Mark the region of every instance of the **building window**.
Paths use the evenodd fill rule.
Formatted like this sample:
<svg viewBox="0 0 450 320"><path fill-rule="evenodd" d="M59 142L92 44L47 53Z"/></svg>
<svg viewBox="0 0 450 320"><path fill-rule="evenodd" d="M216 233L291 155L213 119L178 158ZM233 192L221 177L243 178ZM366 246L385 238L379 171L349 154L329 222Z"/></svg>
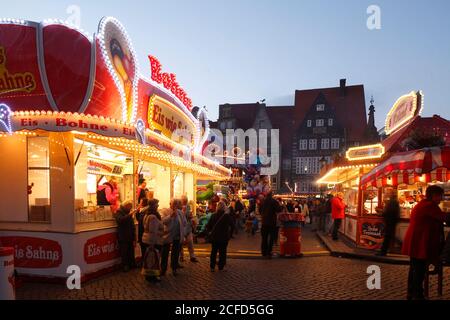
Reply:
<svg viewBox="0 0 450 320"><path fill-rule="evenodd" d="M50 222L50 184L49 145L49 141L48 137L30 137L27 139L28 149L27 155L28 159L28 184L29 190L28 194L29 216L29 222Z"/></svg>
<svg viewBox="0 0 450 320"><path fill-rule="evenodd" d="M299 143L299 149L302 150L307 150L308 148L308 140L306 139L301 139Z"/></svg>
<svg viewBox="0 0 450 320"><path fill-rule="evenodd" d="M296 174L301 175L319 174L321 168L320 167L320 161L321 157L297 157L295 163L295 168Z"/></svg>
<svg viewBox="0 0 450 320"><path fill-rule="evenodd" d="M309 139L309 150L316 150L317 148L317 139Z"/></svg>
<svg viewBox="0 0 450 320"><path fill-rule="evenodd" d="M226 128L226 122L221 122L220 124L220 128L221 130L225 130Z"/></svg>
<svg viewBox="0 0 450 320"><path fill-rule="evenodd" d="M312 120L307 120L307 127L312 127Z"/></svg>
<svg viewBox="0 0 450 320"><path fill-rule="evenodd" d="M317 104L316 107L316 111L324 111L325 107L325 104Z"/></svg>
<svg viewBox="0 0 450 320"><path fill-rule="evenodd" d="M332 140L331 138L331 149L339 149L339 140L341 139L337 138L333 138Z"/></svg>
<svg viewBox="0 0 450 320"><path fill-rule="evenodd" d="M223 118L226 118L231 117L231 108L224 108L222 109L223 111L223 115L222 113Z"/></svg>
<svg viewBox="0 0 450 320"><path fill-rule="evenodd" d="M283 169L286 170L290 170L291 168L291 160L289 159L283 159Z"/></svg>
<svg viewBox="0 0 450 320"><path fill-rule="evenodd" d="M319 127L323 127L324 125L324 120L322 119L316 119L316 126Z"/></svg>
<svg viewBox="0 0 450 320"><path fill-rule="evenodd" d="M232 129L233 127L233 121L231 120L230 119L227 123L227 127L228 129Z"/></svg>
<svg viewBox="0 0 450 320"><path fill-rule="evenodd" d="M328 119L328 126L333 126L333 119Z"/></svg>
<svg viewBox="0 0 450 320"><path fill-rule="evenodd" d="M327 138L323 139L321 141L321 149L326 150L330 149L329 148L330 140Z"/></svg>

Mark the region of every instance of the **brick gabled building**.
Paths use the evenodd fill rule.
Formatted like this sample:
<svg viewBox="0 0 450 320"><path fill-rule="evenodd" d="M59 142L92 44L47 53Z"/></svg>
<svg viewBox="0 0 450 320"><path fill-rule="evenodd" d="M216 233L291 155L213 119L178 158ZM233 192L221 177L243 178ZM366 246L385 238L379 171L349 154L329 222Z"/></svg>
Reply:
<svg viewBox="0 0 450 320"><path fill-rule="evenodd" d="M346 86L346 80L342 79L339 87L304 90L296 90L295 95L295 106L267 106L263 103L231 104L223 104L219 106L219 117L216 125L224 134L226 129L241 129L246 130L250 128L261 129L279 129L280 153L280 169L277 175L272 177L272 187L278 192L289 192L286 182L293 189L300 193L313 193L318 192L315 182L317 180L320 168L320 162L322 158L330 162L334 154L343 152L350 147L364 144L379 139L374 123L374 109L373 104L367 121L364 87L363 85Z"/></svg>

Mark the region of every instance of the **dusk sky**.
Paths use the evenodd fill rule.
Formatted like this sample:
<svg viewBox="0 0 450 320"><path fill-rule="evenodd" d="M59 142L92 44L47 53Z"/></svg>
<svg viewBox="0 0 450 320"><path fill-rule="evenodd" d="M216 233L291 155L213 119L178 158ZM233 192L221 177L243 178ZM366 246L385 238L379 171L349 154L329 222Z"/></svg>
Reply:
<svg viewBox="0 0 450 320"><path fill-rule="evenodd" d="M218 105L224 103L249 103L264 99L268 105L293 105L295 90L338 86L340 78L346 78L349 85L360 84L365 85L366 103L374 96L376 109L376 125L381 128L388 111L398 97L413 90L423 90L425 107L423 115L428 116L435 114L450 118L448 97L450 85L450 0L418 1L403 0L283 1L253 0L229 1L200 0L156 1L22 1L4 3L0 15L5 18L16 18L39 21L49 18L67 19L70 15L65 11L69 5L77 5L81 10L81 28L92 34L97 31L97 25L102 16L114 16L122 22L131 38L138 56L141 73L149 77L150 71L147 54L156 55L163 65L163 71L175 73L180 84L192 98L194 105L207 106L211 120L218 117ZM367 7L376 4L381 8L381 30L367 29Z"/></svg>

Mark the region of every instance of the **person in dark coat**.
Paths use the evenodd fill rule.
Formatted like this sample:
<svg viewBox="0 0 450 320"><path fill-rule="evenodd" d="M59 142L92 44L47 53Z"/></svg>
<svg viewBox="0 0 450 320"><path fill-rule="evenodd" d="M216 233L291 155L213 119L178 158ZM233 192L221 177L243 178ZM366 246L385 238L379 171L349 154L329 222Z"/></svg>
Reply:
<svg viewBox="0 0 450 320"><path fill-rule="evenodd" d="M147 193L148 189L146 187L146 180L142 178L140 178L139 181L139 188L138 186L136 193L137 191L137 203L140 204L142 199L148 198L147 197Z"/></svg>
<svg viewBox="0 0 450 320"><path fill-rule="evenodd" d="M142 241L142 237L144 232L144 218L147 213L148 213L149 208L148 199L144 198L140 201L139 206L136 215L136 219L138 223L138 236L137 240L140 246L141 250L141 257L143 258L145 254L146 250L148 246Z"/></svg>
<svg viewBox="0 0 450 320"><path fill-rule="evenodd" d="M294 211L294 206L292 201L288 201L286 206L287 210L289 213L293 213Z"/></svg>
<svg viewBox="0 0 450 320"><path fill-rule="evenodd" d="M390 244L395 238L396 226L399 220L400 216L400 208L396 193L392 192L389 200L386 204L383 212L383 216L385 225L385 231L384 238L381 250L376 254L380 256L384 256L387 254Z"/></svg>
<svg viewBox="0 0 450 320"><path fill-rule="evenodd" d="M262 238L261 249L262 256L269 258L273 257L272 256L272 250L275 238L276 239L277 215L281 210L280 206L277 200L274 199L271 192L269 192L266 197L263 203L261 208L262 216L262 221L261 234Z"/></svg>
<svg viewBox="0 0 450 320"><path fill-rule="evenodd" d="M121 256L123 270L126 272L132 268L136 267L134 251L134 248L136 244L136 236L134 220L132 209L132 201L125 201L116 212L115 219L117 223L118 231L118 238L119 248Z"/></svg>
<svg viewBox="0 0 450 320"><path fill-rule="evenodd" d="M450 223L450 214L442 212L439 205L443 198L444 190L438 186L429 186L426 191L426 198L419 202L413 209L411 213L410 223L407 230L403 244L402 254L410 256L410 267L408 277L408 283L407 300L424 300L424 291L423 284L428 264L438 265L444 240L443 223Z"/></svg>
<svg viewBox="0 0 450 320"><path fill-rule="evenodd" d="M211 272L215 272L217 253L219 253L219 259L218 266L219 270L223 270L226 264L227 248L228 244L233 228L233 220L230 214L226 213L226 204L222 201L220 201L217 206L217 211L211 217L206 227L207 232L211 241L212 246L210 258L210 264Z"/></svg>

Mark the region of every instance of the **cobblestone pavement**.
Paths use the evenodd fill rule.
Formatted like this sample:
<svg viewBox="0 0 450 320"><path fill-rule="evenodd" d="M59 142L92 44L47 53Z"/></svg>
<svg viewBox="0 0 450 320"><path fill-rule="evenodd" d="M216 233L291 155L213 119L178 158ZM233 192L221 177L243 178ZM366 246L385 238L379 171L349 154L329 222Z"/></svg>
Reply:
<svg viewBox="0 0 450 320"><path fill-rule="evenodd" d="M322 257L305 257L298 259L274 259L270 260L250 259L230 259L227 263L226 271L210 273L207 258L201 257L199 263L185 263L185 268L175 277L169 273L164 277L161 284L147 284L137 269L127 273L117 272L83 284L81 290L70 291L61 285L37 284L26 284L17 290L17 299L122 299L126 300L147 299L162 299L166 300L185 299L200 300L204 299L221 300L296 299L336 299L340 300L355 299L405 299L407 266L380 264L381 272L381 290L368 290L366 286L367 276L366 271L371 262L324 256ZM441 299L450 299L450 269L446 268L445 275L444 295ZM435 278L433 278L430 293L430 299L438 299Z"/></svg>
<svg viewBox="0 0 450 320"><path fill-rule="evenodd" d="M148 284L136 269L127 273L116 272L82 284L82 290L69 291L64 285L32 283L25 284L17 290L17 299L115 299L134 300L139 299L188 300L227 300L296 299L341 300L405 299L408 266L377 263L356 259L348 259L319 255L327 251L308 227L303 230L302 250L306 256L296 259L275 258L267 261L259 256L260 234L253 237L241 234L230 242L229 251L242 253L242 258L246 255L255 257L252 259L228 259L226 271L210 273L209 268L209 245L200 243L196 246L199 259L199 263L184 262L185 268L175 277L169 272L160 284ZM368 290L366 284L368 276L367 266L376 264L381 267L381 290ZM437 297L437 280L434 276L431 281L430 299L450 299L450 267L445 272L443 297Z"/></svg>
<svg viewBox="0 0 450 320"><path fill-rule="evenodd" d="M261 237L259 232L253 236L242 231L240 231L230 242L228 248L228 253L238 257L251 256L260 256ZM302 241L301 245L302 251L306 256L329 254L328 250L326 248L319 240L315 232L310 231L312 227L308 226L302 229ZM204 255L210 252L210 244L205 244L203 239L199 239L195 247L197 254ZM280 248L276 245L274 247L274 253L278 253ZM186 248L185 253L187 258L187 249Z"/></svg>

